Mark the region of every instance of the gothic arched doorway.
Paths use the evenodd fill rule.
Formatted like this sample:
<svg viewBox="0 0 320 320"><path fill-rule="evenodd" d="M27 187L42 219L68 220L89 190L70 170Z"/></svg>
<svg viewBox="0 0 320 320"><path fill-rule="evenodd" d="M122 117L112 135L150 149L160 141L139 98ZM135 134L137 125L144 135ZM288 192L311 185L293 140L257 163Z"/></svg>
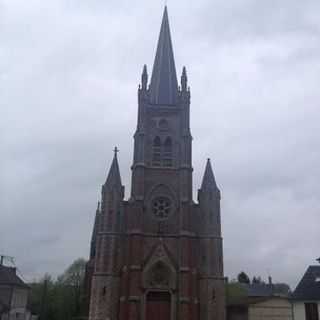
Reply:
<svg viewBox="0 0 320 320"><path fill-rule="evenodd" d="M166 291L151 291L147 293L146 310L146 320L170 320L171 318L171 296L170 292Z"/></svg>

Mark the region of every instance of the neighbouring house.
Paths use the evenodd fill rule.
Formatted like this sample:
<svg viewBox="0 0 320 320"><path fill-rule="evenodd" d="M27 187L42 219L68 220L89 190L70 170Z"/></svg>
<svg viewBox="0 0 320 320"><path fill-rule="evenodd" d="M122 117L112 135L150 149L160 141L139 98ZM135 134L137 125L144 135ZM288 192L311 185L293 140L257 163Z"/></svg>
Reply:
<svg viewBox="0 0 320 320"><path fill-rule="evenodd" d="M27 320L31 319L30 313L27 309L27 304L29 292L30 288L17 276L16 272L16 268L0 265L0 320Z"/></svg>
<svg viewBox="0 0 320 320"><path fill-rule="evenodd" d="M261 283L257 284L242 284L236 283L231 285L231 292L227 289L227 320L293 320L292 308L290 300L288 295L280 294L274 291L274 285ZM238 288L235 289L236 285Z"/></svg>
<svg viewBox="0 0 320 320"><path fill-rule="evenodd" d="M294 316L294 320L319 320L320 316L320 265L312 265L314 266L309 266L301 280L294 291L292 297L293 308Z"/></svg>

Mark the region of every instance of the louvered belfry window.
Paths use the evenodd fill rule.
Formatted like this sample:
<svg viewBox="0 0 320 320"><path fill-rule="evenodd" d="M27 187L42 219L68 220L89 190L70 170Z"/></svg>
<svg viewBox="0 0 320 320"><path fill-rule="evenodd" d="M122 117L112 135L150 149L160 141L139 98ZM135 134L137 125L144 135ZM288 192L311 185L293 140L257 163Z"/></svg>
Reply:
<svg viewBox="0 0 320 320"><path fill-rule="evenodd" d="M172 160L173 162L172 155L172 141L170 137L167 137L164 143L163 150L163 156L162 163L164 167L171 167L172 165Z"/></svg>
<svg viewBox="0 0 320 320"><path fill-rule="evenodd" d="M152 161L152 165L157 167L161 166L161 143L160 136L159 138L158 136L154 138L153 145L153 152Z"/></svg>
<svg viewBox="0 0 320 320"><path fill-rule="evenodd" d="M161 139L158 136L154 138L153 143L152 166L158 167L162 166L163 167L172 167L173 165L173 155L172 140L169 136L165 139L164 143L161 143Z"/></svg>

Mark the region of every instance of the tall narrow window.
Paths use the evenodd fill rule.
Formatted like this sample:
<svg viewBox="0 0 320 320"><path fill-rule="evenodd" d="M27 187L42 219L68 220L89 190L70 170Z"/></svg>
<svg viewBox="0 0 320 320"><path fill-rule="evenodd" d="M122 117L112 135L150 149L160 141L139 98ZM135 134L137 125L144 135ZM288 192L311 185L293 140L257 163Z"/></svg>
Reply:
<svg viewBox="0 0 320 320"><path fill-rule="evenodd" d="M158 136L154 139L153 143L153 147L152 164L154 166L161 166L161 141L159 137Z"/></svg>
<svg viewBox="0 0 320 320"><path fill-rule="evenodd" d="M306 320L319 320L319 316L318 307L317 303L305 303L305 312Z"/></svg>
<svg viewBox="0 0 320 320"><path fill-rule="evenodd" d="M165 141L163 149L163 153L162 162L163 166L167 167L171 167L173 164L172 146L172 141L170 137L167 137Z"/></svg>

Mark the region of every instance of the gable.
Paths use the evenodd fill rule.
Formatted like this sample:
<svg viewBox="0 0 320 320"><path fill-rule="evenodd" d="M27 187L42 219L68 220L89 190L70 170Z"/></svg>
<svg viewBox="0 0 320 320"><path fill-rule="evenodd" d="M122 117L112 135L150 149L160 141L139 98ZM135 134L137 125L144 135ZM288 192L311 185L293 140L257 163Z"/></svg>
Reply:
<svg viewBox="0 0 320 320"><path fill-rule="evenodd" d="M303 277L294 291L292 297L296 300L311 300L320 301L320 266L309 266Z"/></svg>
<svg viewBox="0 0 320 320"><path fill-rule="evenodd" d="M16 271L15 268L0 266L0 286L8 285L13 286L17 286L21 287L30 288L16 275Z"/></svg>

